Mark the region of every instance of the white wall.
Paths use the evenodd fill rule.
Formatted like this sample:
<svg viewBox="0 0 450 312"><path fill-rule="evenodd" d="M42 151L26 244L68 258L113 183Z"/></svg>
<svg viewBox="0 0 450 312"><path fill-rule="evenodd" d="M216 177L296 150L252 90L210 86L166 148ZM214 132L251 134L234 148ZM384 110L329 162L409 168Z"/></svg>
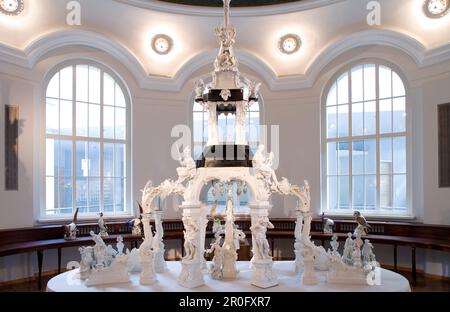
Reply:
<svg viewBox="0 0 450 312"><path fill-rule="evenodd" d="M269 125L280 125L280 164L277 175L288 177L292 182L301 183L306 178L312 186L312 207L316 213L320 213L320 132L321 94L326 83L343 65L356 60L373 57L386 60L396 65L408 80L408 98L412 151L411 155L412 193L413 210L419 222L450 225L450 189L439 189L437 182L437 104L450 102L450 62L419 68L412 59L399 50L381 46L355 49L340 56L325 66L311 88L283 92L270 90L265 83L262 88L265 123ZM134 77L120 62L109 55L89 48L73 47L57 50L46 56L31 70L0 63L0 103L20 105L21 133L19 138L20 182L19 192L4 192L4 167L0 165L0 229L36 226L39 209L38 167L40 151L36 147L36 141L45 128L39 118L42 106L42 83L47 72L56 64L69 58L87 58L102 62L118 73L127 84L130 90L132 103L133 160L132 167L134 200L139 198L140 190L149 178L158 183L167 178L175 178L177 162L170 157L170 147L175 140L170 135L173 126L179 124L189 124L191 92L197 77L202 77L210 71L210 67L199 69L179 92L158 92L141 89ZM0 258L0 281L9 280L32 274L36 269L35 254ZM419 268L423 267L429 273L449 275L447 254L425 251L419 255ZM272 213L273 218L292 217L295 202L291 199L275 196L273 200L274 207ZM167 202L166 219L180 218L180 212L176 210L177 200ZM55 268L57 258L49 253L45 261L47 269ZM0 163L4 164L3 136L0 136ZM243 67L242 71L256 77L252 69ZM409 259L409 250L402 250L402 257ZM4 127L4 118L1 114L0 129ZM66 253L76 257L76 252L71 251ZM283 250L280 254L288 254L290 250ZM64 261L71 260L65 256Z"/></svg>

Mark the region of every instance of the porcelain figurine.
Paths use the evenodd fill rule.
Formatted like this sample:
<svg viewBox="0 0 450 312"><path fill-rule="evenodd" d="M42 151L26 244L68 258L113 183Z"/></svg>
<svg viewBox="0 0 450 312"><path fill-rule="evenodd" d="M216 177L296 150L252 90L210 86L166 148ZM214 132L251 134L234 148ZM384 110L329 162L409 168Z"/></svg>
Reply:
<svg viewBox="0 0 450 312"><path fill-rule="evenodd" d="M332 219L328 218L325 217L324 213L322 213L322 218L323 232L326 234L331 234L333 233L334 221Z"/></svg>
<svg viewBox="0 0 450 312"><path fill-rule="evenodd" d="M99 233L102 238L108 237L109 235L107 231L109 231L108 230L103 217L104 216L102 212L100 212L99 215L98 223L99 229Z"/></svg>
<svg viewBox="0 0 450 312"><path fill-rule="evenodd" d="M79 210L79 208L77 208L71 223L65 226L65 230L64 239L67 240L72 240L76 239L77 233L77 217Z"/></svg>
<svg viewBox="0 0 450 312"><path fill-rule="evenodd" d="M273 229L274 227L267 217L260 217L256 223L250 227L250 229L255 238L255 245L253 248L253 258L257 260L261 260L272 259L270 252L270 247L266 235L267 229Z"/></svg>
<svg viewBox="0 0 450 312"><path fill-rule="evenodd" d="M340 256L338 250L339 245L338 238L336 234L333 234L330 244L331 248L332 248L331 253L332 255L336 256Z"/></svg>
<svg viewBox="0 0 450 312"><path fill-rule="evenodd" d="M348 265L353 265L353 256L354 242L352 238L352 233L348 233L347 236L347 238L345 242L344 249L342 257L343 262L347 264Z"/></svg>
<svg viewBox="0 0 450 312"><path fill-rule="evenodd" d="M363 237L367 235L369 230L371 227L367 222L364 216L363 217L359 211L355 211L353 215L354 218L358 225L357 226L354 232L354 236L357 237L358 235L361 237Z"/></svg>
<svg viewBox="0 0 450 312"><path fill-rule="evenodd" d="M81 256L80 267L80 277L82 280L86 280L88 278L95 263L94 258L94 252L93 247L80 247L79 250Z"/></svg>
<svg viewBox="0 0 450 312"><path fill-rule="evenodd" d="M216 239L212 245L211 243L211 248L206 251L206 253L210 254L214 254L211 266L210 265L210 270L211 278L221 280L219 279L223 279L223 271L224 255L224 251L222 246L221 245L221 238L220 235L217 241Z"/></svg>
<svg viewBox="0 0 450 312"><path fill-rule="evenodd" d="M366 239L365 238L364 244L362 250L363 264L365 265L371 262L375 262L376 260L375 255L373 251L374 247L372 243L370 243L370 240Z"/></svg>
<svg viewBox="0 0 450 312"><path fill-rule="evenodd" d="M186 230L184 232L184 245L185 255L182 260L193 260L196 258L199 246L198 245L198 235L200 230L197 224L193 220L191 217L183 217L183 222L185 226Z"/></svg>
<svg viewBox="0 0 450 312"><path fill-rule="evenodd" d="M123 253L125 246L123 242L123 238L122 236L118 236L117 239L117 245L116 243L117 253L118 255L122 255L125 253Z"/></svg>
<svg viewBox="0 0 450 312"><path fill-rule="evenodd" d="M353 266L358 267L362 267L361 248L363 246L363 242L360 235L357 235L356 239L354 241L354 248L352 258L353 262Z"/></svg>

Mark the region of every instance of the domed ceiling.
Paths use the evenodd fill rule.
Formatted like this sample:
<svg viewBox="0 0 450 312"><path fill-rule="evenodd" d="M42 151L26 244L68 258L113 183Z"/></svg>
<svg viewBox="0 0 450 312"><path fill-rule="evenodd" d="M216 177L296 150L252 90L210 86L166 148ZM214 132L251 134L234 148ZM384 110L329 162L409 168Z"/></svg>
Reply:
<svg viewBox="0 0 450 312"><path fill-rule="evenodd" d="M259 6L279 4L302 1L300 0L232 0L231 5L233 7L246 7ZM158 1L187 5L206 6L211 7L219 7L223 6L223 0L160 0Z"/></svg>

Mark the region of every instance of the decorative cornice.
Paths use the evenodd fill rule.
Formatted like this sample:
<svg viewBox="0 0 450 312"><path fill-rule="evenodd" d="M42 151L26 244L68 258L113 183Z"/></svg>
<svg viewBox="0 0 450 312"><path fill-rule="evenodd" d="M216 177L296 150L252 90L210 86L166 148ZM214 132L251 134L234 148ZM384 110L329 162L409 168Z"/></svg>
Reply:
<svg viewBox="0 0 450 312"><path fill-rule="evenodd" d="M243 17L262 16L283 14L308 10L330 5L344 1L346 0L305 0L297 2L275 5L257 7L243 8L233 8L233 12L231 15L234 17ZM207 17L219 17L223 16L223 11L219 8L215 8L174 4L160 1L148 0L113 0L113 1L125 4L144 9L152 10L167 13Z"/></svg>
<svg viewBox="0 0 450 312"><path fill-rule="evenodd" d="M23 50L8 46L0 43L0 61L31 69L50 52L61 47L72 46L86 46L103 51L114 57L130 71L141 88L145 89L165 91L180 91L195 72L210 65L217 54L217 50L201 52L184 63L177 71L174 77L163 77L149 75L147 69L134 53L116 41L97 33L77 30L66 30L46 34L33 41ZM419 68L436 64L450 59L450 44L429 50L417 40L407 35L392 31L380 30L368 30L344 36L324 48L313 57L307 67L305 74L292 76L279 76L271 66L254 54L243 50L236 51L236 55L242 65L246 66L255 71L272 91L293 90L312 87L322 71L328 64L341 55L356 48L376 45L392 47L401 51L412 58Z"/></svg>

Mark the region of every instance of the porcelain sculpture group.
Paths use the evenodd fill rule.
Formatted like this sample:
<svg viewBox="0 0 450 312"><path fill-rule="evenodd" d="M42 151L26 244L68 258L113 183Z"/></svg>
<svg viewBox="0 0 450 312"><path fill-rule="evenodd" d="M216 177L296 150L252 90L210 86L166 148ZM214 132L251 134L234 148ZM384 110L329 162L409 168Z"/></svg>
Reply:
<svg viewBox="0 0 450 312"><path fill-rule="evenodd" d="M328 283L350 282L361 283L369 270L366 264L374 262L373 247L368 241L363 242L364 231L360 230L354 240L350 235L345 243L343 255L339 255L337 237L332 242L332 249L328 252L322 247L315 246L310 237L312 214L310 208L310 186L306 180L301 187L290 183L285 177L278 179L273 167L274 153L267 154L264 144L259 145L254 155L246 161L226 158L222 162L207 155L213 150L220 150L223 146L219 141L217 119L219 113L230 112L236 115L236 141L233 147L235 151L244 150L248 146L245 135L247 109L258 100L260 84L241 77L234 51L236 28L229 23L230 0L224 0L225 19L224 24L215 30L220 49L214 64L211 83L206 84L201 80L195 86L196 103L202 104L208 115L208 140L203 157L204 164L200 165L193 160L190 147L185 147L179 158L180 166L177 170L177 180L168 179L156 186L149 180L142 191L142 212L139 221L143 223L144 241L138 250L133 250L124 255L117 251L112 257L106 252L107 248L101 240L102 235L93 235L96 245L93 253L89 246L82 250L81 276L99 284L103 275L106 282L114 278L125 282L128 272L140 272L140 282L145 285L155 283L158 275L166 270L163 239L162 212L155 202L170 195L178 195L183 199L181 207L184 230L184 256L181 261L182 269L177 282L185 288L194 288L205 284L204 275L206 265L205 254L213 254L213 261L207 271L213 279L233 280L240 277L236 267L238 240L246 236L236 228L231 186L233 182L243 183L249 191L250 197L249 203L251 222L252 259L251 264L252 275L250 284L262 288L274 287L279 283L273 268L273 261L266 230L275 228L268 217L272 208L270 200L273 193L297 198L294 252L295 256L295 270L302 278L303 284L310 285L319 283L317 271L328 271ZM209 183L219 184L227 188L225 224L214 222L215 239L209 249L205 251L205 239L208 209L201 199L202 189ZM156 231L154 237L150 225L150 219L154 220ZM117 275L112 274L110 269L117 268ZM223 162L229 162L224 167Z"/></svg>

